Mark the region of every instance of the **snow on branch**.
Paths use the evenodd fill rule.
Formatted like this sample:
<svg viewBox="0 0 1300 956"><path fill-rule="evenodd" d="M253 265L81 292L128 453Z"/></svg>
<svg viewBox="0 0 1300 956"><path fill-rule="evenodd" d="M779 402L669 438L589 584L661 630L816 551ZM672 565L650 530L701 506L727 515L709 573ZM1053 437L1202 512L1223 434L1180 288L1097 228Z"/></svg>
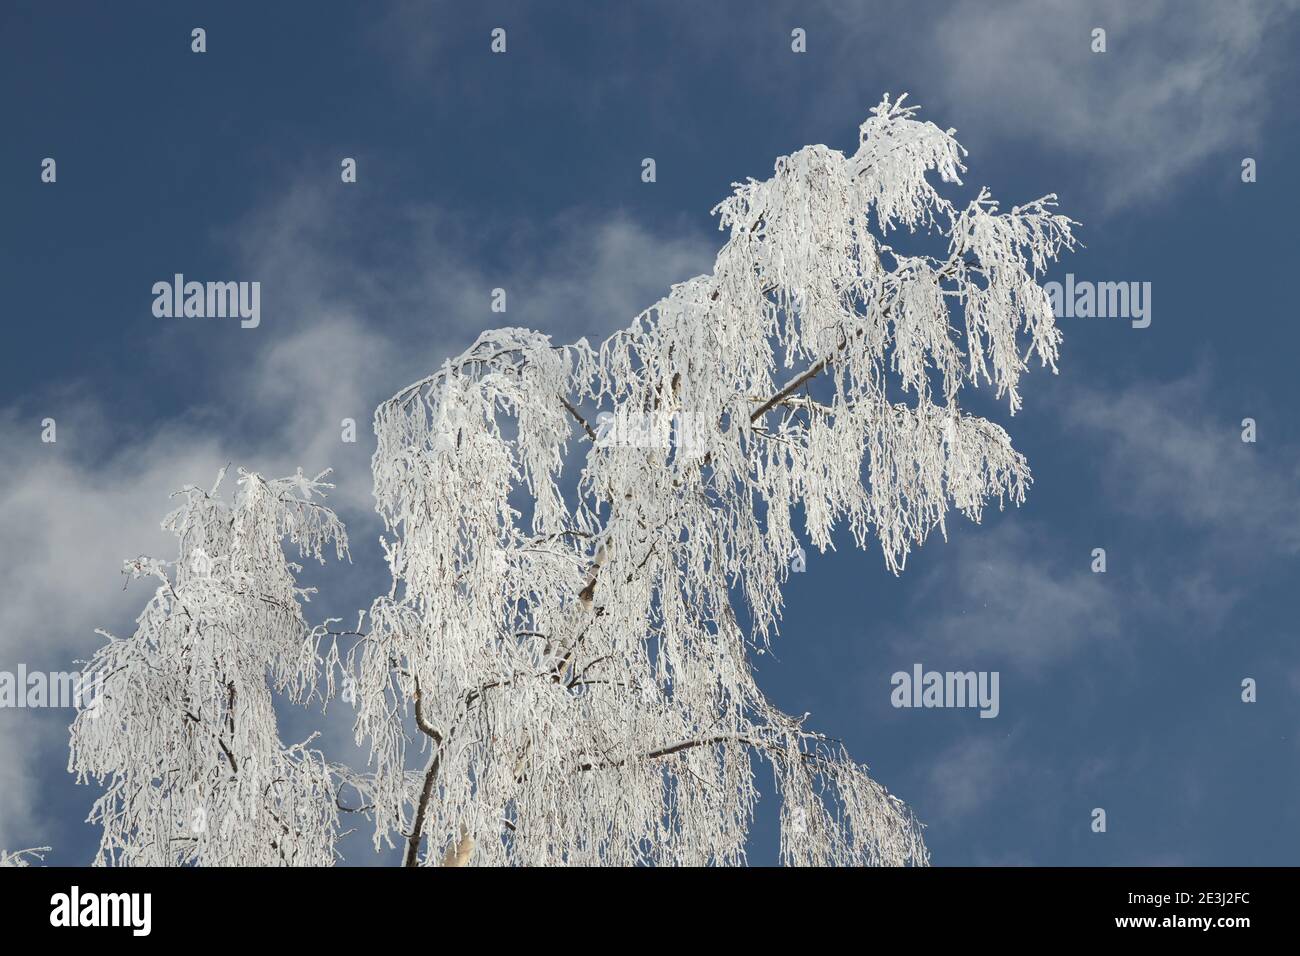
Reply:
<svg viewBox="0 0 1300 956"><path fill-rule="evenodd" d="M9 867L14 868L31 866L33 860L40 861L44 859L44 854L50 852L51 847L37 847L15 851L8 851L0 850L0 867Z"/></svg>

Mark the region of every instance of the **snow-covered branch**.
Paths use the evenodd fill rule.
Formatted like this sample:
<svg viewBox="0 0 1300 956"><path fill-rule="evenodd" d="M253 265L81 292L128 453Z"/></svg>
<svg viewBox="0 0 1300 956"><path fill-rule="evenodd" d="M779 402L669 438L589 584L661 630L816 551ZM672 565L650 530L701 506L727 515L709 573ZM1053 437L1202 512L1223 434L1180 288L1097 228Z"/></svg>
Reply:
<svg viewBox="0 0 1300 956"><path fill-rule="evenodd" d="M44 859L44 854L50 852L51 847L38 847L15 851L8 851L0 850L0 867L26 867L31 866L33 860L40 861Z"/></svg>

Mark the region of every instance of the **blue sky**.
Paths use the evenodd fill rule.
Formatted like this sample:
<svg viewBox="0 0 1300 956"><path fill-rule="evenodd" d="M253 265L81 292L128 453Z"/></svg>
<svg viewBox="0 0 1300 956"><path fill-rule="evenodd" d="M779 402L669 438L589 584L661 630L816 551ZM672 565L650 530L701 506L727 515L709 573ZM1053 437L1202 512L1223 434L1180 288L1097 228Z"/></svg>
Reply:
<svg viewBox="0 0 1300 956"><path fill-rule="evenodd" d="M157 525L180 485L207 484L226 461L267 472L336 469L338 506L354 537L353 567L324 571L318 613L352 613L386 583L370 507L368 421L375 404L501 320L488 309L491 288L509 289L509 321L567 339L608 334L684 279L709 270L721 237L708 213L738 179L770 176L774 159L812 142L850 151L870 106L904 90L969 150L967 188L987 184L1007 205L1055 190L1085 244L1052 277L1152 283L1152 323L1064 318L1060 375L1034 370L1022 384L1026 408L1005 424L1036 476L1027 504L930 541L897 579L847 537L791 581L783 631L759 678L777 704L843 741L924 820L935 864L1295 864L1300 676L1293 608L1300 535L1300 435L1294 290L1297 124L1296 2L861 2L834 3L94 4L8 2L0 13L5 129L0 155L0 274L7 317L0 359L0 668L64 669L96 648L95 626L126 633L147 596L144 585L121 589L120 561L142 553L173 556ZM0 710L0 847L53 844L53 863L88 862L96 836L82 821L96 792L66 774L66 712ZM190 278L261 281L261 326L155 319L150 286L180 271ZM999 671L1002 712L893 709L889 675L919 662L929 669ZM775 860L774 807L766 802L754 831L752 861ZM285 738L303 736L320 716L286 714ZM339 442L340 418L361 422L359 444ZM358 183L340 183L341 158L358 159ZM508 53L489 53L492 28L507 29ZM58 443L40 443L44 417L57 419ZM191 28L207 30L207 53L190 52ZM57 183L40 182L42 158L57 159ZM1092 808L1107 809L1107 833L1090 832ZM1244 677L1258 680L1258 702L1239 700ZM807 30L807 54L790 52L793 28ZM344 714L327 721L333 742L347 738ZM640 182L645 156L656 158L657 183ZM1244 157L1257 160L1258 182L1240 181ZM1258 442L1240 441L1244 417L1257 420ZM1096 547L1107 549L1107 573L1089 571ZM1107 52L1090 51L1093 28L1107 30Z"/></svg>

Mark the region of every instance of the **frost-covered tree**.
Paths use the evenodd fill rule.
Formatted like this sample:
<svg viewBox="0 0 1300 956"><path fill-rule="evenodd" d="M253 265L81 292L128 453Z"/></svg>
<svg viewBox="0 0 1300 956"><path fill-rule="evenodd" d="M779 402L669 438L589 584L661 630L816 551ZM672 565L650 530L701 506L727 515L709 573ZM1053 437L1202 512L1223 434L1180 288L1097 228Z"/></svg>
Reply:
<svg viewBox="0 0 1300 956"><path fill-rule="evenodd" d="M782 587L804 544L824 551L841 525L861 548L876 539L892 572L956 509L978 522L987 503L1022 502L1030 472L1000 426L960 408L962 390L985 383L1016 412L1019 377L1033 359L1055 369L1059 336L1040 277L1073 237L1050 195L1004 212L983 188L964 206L943 197L941 184L959 185L964 151L952 136L886 96L863 125L852 155L813 145L777 161L773 178L741 184L714 210L727 237L711 273L685 282L603 343L554 346L546 335L516 327L488 332L434 374L403 389L376 410L373 474L392 584L350 632L306 625L285 543L312 557L347 547L341 526L320 500L321 478L271 481L246 473L233 505L191 488L167 524L181 541L176 562L132 561L129 571L161 581L132 638L111 638L89 667L105 675L102 713L80 716L73 729L72 770L108 786L92 817L104 826L101 863L330 863L344 808L370 816L375 848L399 847L405 864L728 864L744 862L748 828L764 774L781 797L781 859L792 864L923 864L929 858L914 815L834 742L772 706L755 683L751 654L763 654L781 619ZM331 765L315 750L279 741L272 703L276 690L298 700L341 697L356 708L355 740L370 752L364 774ZM344 785L360 796L350 808L339 797ZM911 252L892 246L905 231Z"/></svg>
<svg viewBox="0 0 1300 956"><path fill-rule="evenodd" d="M285 746L279 739L273 705L273 688L300 702L316 687L317 663L300 605L310 592L297 586L282 544L288 542L304 555L319 558L331 544L341 557L348 547L341 523L318 500L329 485L299 474L275 482L242 472L233 506L216 497L224 472L210 493L191 486L181 491L184 503L162 522L179 540L178 559L170 564L144 557L127 562L126 573L160 582L127 640L101 631L107 642L87 665L87 673L103 687L93 707L80 711L72 727L70 770L83 780L92 777L106 787L89 818L103 827L98 862L132 865L248 865L333 863L338 820L334 776L320 753L303 744Z"/></svg>

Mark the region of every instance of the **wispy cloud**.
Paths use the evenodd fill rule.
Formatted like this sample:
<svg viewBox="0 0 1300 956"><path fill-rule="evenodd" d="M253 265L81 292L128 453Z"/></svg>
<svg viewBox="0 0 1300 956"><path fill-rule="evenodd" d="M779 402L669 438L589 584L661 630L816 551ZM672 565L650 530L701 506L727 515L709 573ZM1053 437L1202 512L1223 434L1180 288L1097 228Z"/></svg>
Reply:
<svg viewBox="0 0 1300 956"><path fill-rule="evenodd" d="M707 9L679 8L681 44L694 56L718 59L771 109L795 124L815 118L807 133L846 146L852 126L883 92L909 92L936 124L956 127L964 144L977 147L971 170L979 183L996 162L1030 152L1053 171L1045 182L1062 195L1067 213L1110 214L1127 205L1177 201L1183 179L1219 165L1224 183L1234 182L1241 157L1258 154L1277 98L1294 79L1286 36L1298 29L1291 19L1299 0L1146 0L1008 0L999 4L969 0L919 5L901 0L825 0L821 3L707 4ZM789 32L795 25L809 29L808 54L800 58L789 53ZM1106 53L1092 52L1093 29L1106 30Z"/></svg>
<svg viewBox="0 0 1300 956"><path fill-rule="evenodd" d="M991 4L962 0L934 21L930 61L942 96L951 110L947 122L1001 135L1020 144L1036 144L1083 161L1107 208L1172 194L1175 181L1217 159L1234 171L1241 156L1254 154L1259 130L1268 119L1268 88L1278 80L1264 55L1270 33L1296 5L1292 0L1251 0L1227 4L1212 0L1162 0L1158 2L1030 0ZM1106 30L1106 53L1091 51L1092 29Z"/></svg>
<svg viewBox="0 0 1300 956"><path fill-rule="evenodd" d="M1208 368L1166 383L1144 382L1114 393L1079 387L1060 406L1066 432L1106 448L1105 467L1097 469L1118 507L1152 521L1174 520L1190 530L1213 535L1215 549L1236 554L1266 550L1291 556L1300 551L1300 497L1295 493L1300 476L1300 453L1263 444L1242 442L1242 411L1211 399L1217 387Z"/></svg>
<svg viewBox="0 0 1300 956"><path fill-rule="evenodd" d="M76 670L75 658L88 658L98 642L93 628L128 626L142 603L140 588L124 593L119 572L124 558L162 548L166 540L158 525L168 506L168 495L186 481L213 477L221 462L216 443L181 426L168 426L119 450L99 437L115 426L108 410L67 399L46 404L56 417L58 442L40 443L40 414L10 412L0 417L0 441L7 450L0 460L0 590L0 669L14 671L20 663L32 670L57 671ZM49 762L65 742L71 711L24 711L1 709L0 714L0 845L50 843L46 828L71 822L44 820L38 782L40 764ZM78 438L91 450L77 452Z"/></svg>
<svg viewBox="0 0 1300 956"><path fill-rule="evenodd" d="M962 528L946 546L936 540L932 545L942 550L935 563L912 591L904 616L908 626L895 632L891 644L900 659L916 660L944 669L994 670L1005 667L1036 676L1089 642L1113 640L1119 633L1120 617L1116 596L1107 588L1104 576L1091 574L1085 555L1069 559L1052 548L1049 530L1014 513L978 529Z"/></svg>
<svg viewBox="0 0 1300 956"><path fill-rule="evenodd" d="M1023 758L1016 754L1014 744L1009 736L972 736L957 740L931 760L923 791L930 816L946 828L984 809L1006 789L1015 786L1015 777L1024 771Z"/></svg>

